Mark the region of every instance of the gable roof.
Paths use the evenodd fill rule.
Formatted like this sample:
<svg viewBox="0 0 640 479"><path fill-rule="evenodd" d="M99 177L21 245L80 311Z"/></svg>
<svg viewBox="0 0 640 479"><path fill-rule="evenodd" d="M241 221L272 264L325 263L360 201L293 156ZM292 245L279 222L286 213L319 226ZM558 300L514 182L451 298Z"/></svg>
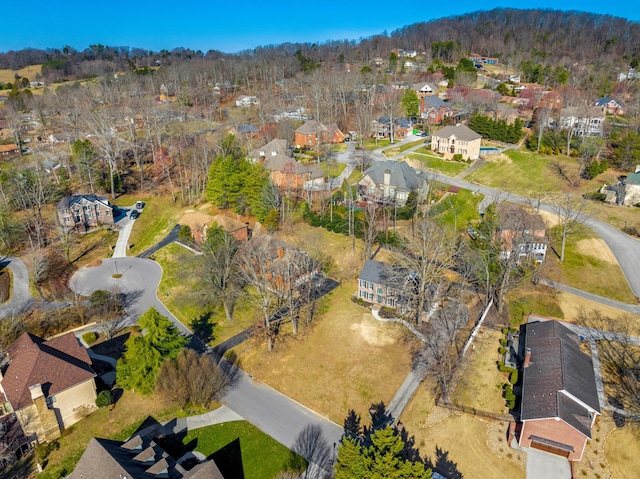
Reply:
<svg viewBox="0 0 640 479"><path fill-rule="evenodd" d="M584 107L568 107L560 109L560 118L588 118L592 119L599 118L605 118L606 115L603 106L590 106Z"/></svg>
<svg viewBox="0 0 640 479"><path fill-rule="evenodd" d="M436 96L425 96L422 100L425 109L434 108L438 109L442 107L450 108L449 104L448 104L440 98Z"/></svg>
<svg viewBox="0 0 640 479"><path fill-rule="evenodd" d="M281 155L285 156L290 157L290 151L288 147L288 142L284 139L274 139L269 142L261 147L255 149L250 152L249 157L255 160L259 159L262 155L263 157L268 158L272 156Z"/></svg>
<svg viewBox="0 0 640 479"><path fill-rule="evenodd" d="M601 97L603 98L599 98L596 102L596 106L608 106L609 103L612 102L616 103L619 107L624 108L624 104L622 102L610 97Z"/></svg>
<svg viewBox="0 0 640 479"><path fill-rule="evenodd" d="M523 368L521 420L552 418L561 419L587 437L591 437L590 425L593 412L600 413L600 408L591 358L580 351L578 336L557 320L537 321L537 317L532 316L529 323L525 324L525 347L531 351L530 366Z"/></svg>
<svg viewBox="0 0 640 479"><path fill-rule="evenodd" d="M202 478L219 479L224 479L219 469L213 460L206 461L187 471L156 443L151 439L145 436L138 435L126 442L96 438L92 438L75 469L68 477L72 479L105 477L150 478L165 477L171 479L198 479ZM137 442L132 444L133 439Z"/></svg>
<svg viewBox="0 0 640 479"><path fill-rule="evenodd" d="M91 361L86 350L79 342L73 333L68 333L62 336L46 341L29 333L23 333L7 350L10 361L3 375L2 386L9 401L16 411L32 404L30 386L41 384L45 396L54 395L58 393L92 378L96 375L91 367Z"/></svg>
<svg viewBox="0 0 640 479"><path fill-rule="evenodd" d="M89 203L93 203L98 202L107 207L112 208L107 198L108 197L98 196L94 194L81 194L79 195L73 195L65 197L60 200L56 206L58 210L62 210L69 209L76 204L82 206Z"/></svg>
<svg viewBox="0 0 640 479"><path fill-rule="evenodd" d="M384 263L369 259L365 264L362 269L359 275L358 274L358 279L379 284L386 284L388 281L390 275L389 266Z"/></svg>
<svg viewBox="0 0 640 479"><path fill-rule="evenodd" d="M329 131L323 124L316 120L309 120L297 129L294 132L306 135L325 133Z"/></svg>
<svg viewBox="0 0 640 479"><path fill-rule="evenodd" d="M454 137L459 140L468 141L473 141L479 139L481 139L481 135L480 135L465 125L459 124L454 126L447 126L436 132L432 134L432 137L441 138L449 138Z"/></svg>
<svg viewBox="0 0 640 479"><path fill-rule="evenodd" d="M420 188L424 185L425 179L422 173L418 173L404 161L400 162L389 160L376 162L363 173L363 179L368 177L377 185L384 185L384 175L386 171L390 171L390 185L399 190L409 192Z"/></svg>

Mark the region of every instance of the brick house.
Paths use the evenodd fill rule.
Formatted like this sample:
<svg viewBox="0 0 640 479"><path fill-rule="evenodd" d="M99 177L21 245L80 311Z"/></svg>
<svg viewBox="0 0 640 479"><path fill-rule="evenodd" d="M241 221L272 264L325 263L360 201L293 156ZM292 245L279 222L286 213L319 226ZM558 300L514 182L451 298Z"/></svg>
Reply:
<svg viewBox="0 0 640 479"><path fill-rule="evenodd" d="M607 97L602 97L595 102L595 106L603 107L608 115L619 116L624 115L626 111L625 106L623 103L613 98Z"/></svg>
<svg viewBox="0 0 640 479"><path fill-rule="evenodd" d="M371 122L372 129L374 138L384 139L393 137L394 140L403 139L413 131L412 124L405 118L395 118L392 123L389 116L383 116Z"/></svg>
<svg viewBox="0 0 640 479"><path fill-rule="evenodd" d="M529 321L524 327L524 348L525 353L522 371L521 426L518 443L522 447L531 447L567 457L571 461L581 460L587 441L591 439L591 431L597 416L601 413L591 357L580 351L580 341L578 335L558 321L540 317L530 316Z"/></svg>
<svg viewBox="0 0 640 479"><path fill-rule="evenodd" d="M576 136L603 136L606 114L603 106L584 106L582 107L567 107L560 110L557 118L550 118L549 121L550 126L566 130L571 128Z"/></svg>
<svg viewBox="0 0 640 479"><path fill-rule="evenodd" d="M502 247L501 256L506 259L515 253L520 258L530 258L538 263L542 263L545 258L547 249L548 241L546 234L546 226L541 215L529 213L517 205L509 203L502 203L498 205L497 211L500 219L499 227L496 233L500 240Z"/></svg>
<svg viewBox="0 0 640 479"><path fill-rule="evenodd" d="M108 477L112 478L161 478L184 479L224 479L219 469L213 459L206 460L187 470L175 460L161 447L152 439L145 435L137 434L124 442L120 441L96 438L92 438L74 470L67 478L72 479Z"/></svg>
<svg viewBox="0 0 640 479"><path fill-rule="evenodd" d="M60 200L56 207L60 224L70 228L74 228L83 231L103 224L110 225L114 225L114 209L111 205L106 197L102 197L91 194L85 194L83 195L74 195L66 197Z"/></svg>
<svg viewBox="0 0 640 479"><path fill-rule="evenodd" d="M295 131L295 142L296 148L311 147L316 147L321 144L334 143L342 143L345 139L344 135L335 124L323 124L316 120L309 120L297 129Z"/></svg>
<svg viewBox="0 0 640 479"><path fill-rule="evenodd" d="M454 110L443 100L436 96L423 96L420 101L419 112L421 118L426 119L426 123L430 125L442 124L445 118L449 118L454 116Z"/></svg>
<svg viewBox="0 0 640 479"><path fill-rule="evenodd" d="M460 124L454 126L447 126L432 134L431 149L439 153L443 154L445 158L450 159L457 154L462 155L462 159L478 159L480 151L481 139L480 135L464 125Z"/></svg>
<svg viewBox="0 0 640 479"><path fill-rule="evenodd" d="M26 436L37 442L50 441L60 436L61 431L76 423L95 408L96 393L95 376L88 353L72 332L46 341L29 333L23 333L7 350L7 356L0 378L0 391L3 399L2 412L6 414L14 411Z"/></svg>
<svg viewBox="0 0 640 479"><path fill-rule="evenodd" d="M378 307L388 307L394 309L399 308L402 304L401 296L402 286L399 282L399 276L395 274L392 267L387 264L373 260L368 260L358 276L358 284L357 297L368 303Z"/></svg>

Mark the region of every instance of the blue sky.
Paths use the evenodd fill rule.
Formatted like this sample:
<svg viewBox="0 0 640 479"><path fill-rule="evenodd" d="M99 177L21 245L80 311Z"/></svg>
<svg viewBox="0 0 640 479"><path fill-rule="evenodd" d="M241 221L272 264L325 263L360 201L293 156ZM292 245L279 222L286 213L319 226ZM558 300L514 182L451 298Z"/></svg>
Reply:
<svg viewBox="0 0 640 479"><path fill-rule="evenodd" d="M338 2L316 1L266 0L224 1L112 0L105 2L70 0L63 2L34 0L25 5L13 5L11 15L6 11L0 32L0 52L28 47L41 48L60 48L66 44L81 50L92 44L138 47L156 51L180 46L205 51L213 49L231 53L258 46L288 42L321 42L329 39L340 40L345 39L354 40L422 21L497 7L513 6L519 3L490 0L479 1L461 0L446 2L395 2L387 0L349 0ZM546 8L583 11L613 15L640 22L640 6L638 0L530 0L519 4L524 8Z"/></svg>

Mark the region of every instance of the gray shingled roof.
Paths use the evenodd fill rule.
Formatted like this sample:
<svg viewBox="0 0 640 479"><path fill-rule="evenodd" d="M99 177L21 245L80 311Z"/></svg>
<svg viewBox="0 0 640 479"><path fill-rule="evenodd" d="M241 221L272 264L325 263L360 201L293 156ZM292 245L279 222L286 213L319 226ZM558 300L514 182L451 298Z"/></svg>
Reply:
<svg viewBox="0 0 640 479"><path fill-rule="evenodd" d="M210 460L200 464L188 471L178 464L158 445L146 436L141 436L141 446L146 454L144 458L139 456L140 449L131 449L126 446L130 443L104 439L92 438L76 467L68 479L91 478L116 478L121 477L136 478L154 478L166 471L166 475L159 476L171 479L194 479L198 478L219 479L224 479L214 461ZM152 455L147 459L148 454Z"/></svg>
<svg viewBox="0 0 640 479"><path fill-rule="evenodd" d="M600 408L591 358L580 351L578 336L557 320L529 322L525 327L525 347L531 349L530 365L523 369L521 413L521 420L549 418L560 418L586 436L591 437L590 425L591 421L590 412L587 406L600 414Z"/></svg>
<svg viewBox="0 0 640 479"><path fill-rule="evenodd" d="M459 140L467 141L471 141L476 140L482 137L477 133L466 126L461 124L453 126L447 126L436 132L432 134L432 137L437 138L447 138L454 137Z"/></svg>
<svg viewBox="0 0 640 479"><path fill-rule="evenodd" d="M390 185L401 191L409 192L420 188L424 185L425 179L423 175L417 172L405 162L400 162L389 160L381 161L375 163L363 173L363 178L368 176L377 185L382 185L384 182L384 174L387 170L391 173L390 180Z"/></svg>
<svg viewBox="0 0 640 479"><path fill-rule="evenodd" d="M423 98L423 103L426 109L427 108L432 108L449 107L449 104L444 101L440 98L436 96L427 96Z"/></svg>
<svg viewBox="0 0 640 479"><path fill-rule="evenodd" d="M63 210L71 208L74 204L83 205L89 203L99 202L107 206L111 207L107 197L99 196L92 194L83 194L79 195L73 195L65 197L60 200L57 205L57 209L62 211Z"/></svg>

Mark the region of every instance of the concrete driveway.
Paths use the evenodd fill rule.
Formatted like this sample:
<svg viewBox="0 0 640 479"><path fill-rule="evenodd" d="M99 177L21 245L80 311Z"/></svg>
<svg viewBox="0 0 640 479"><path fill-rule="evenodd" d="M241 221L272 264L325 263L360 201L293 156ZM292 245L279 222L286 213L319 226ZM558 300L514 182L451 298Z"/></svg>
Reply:
<svg viewBox="0 0 640 479"><path fill-rule="evenodd" d="M527 455L526 474L526 479L571 479L571 470L569 461L565 458L549 453L535 449L531 448L526 450Z"/></svg>
<svg viewBox="0 0 640 479"><path fill-rule="evenodd" d="M7 257L1 263L10 269L13 273L11 299L0 306L0 318L17 315L28 310L36 301L29 291L29 273L24 263L18 257Z"/></svg>

